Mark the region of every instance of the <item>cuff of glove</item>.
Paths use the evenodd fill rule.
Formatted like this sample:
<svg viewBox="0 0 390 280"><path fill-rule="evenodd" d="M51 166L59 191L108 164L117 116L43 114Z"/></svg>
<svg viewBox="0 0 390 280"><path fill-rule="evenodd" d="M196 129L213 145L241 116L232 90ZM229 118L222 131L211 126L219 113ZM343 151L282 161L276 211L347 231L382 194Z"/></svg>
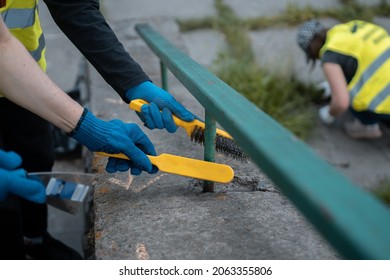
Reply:
<svg viewBox="0 0 390 280"><path fill-rule="evenodd" d="M97 118L85 108L83 113L75 129L67 134L73 138L77 141L85 146L92 151L100 150L104 145L107 139L101 139L100 135L105 135L107 130L105 122Z"/></svg>
<svg viewBox="0 0 390 280"><path fill-rule="evenodd" d="M76 126L73 130L66 134L70 137L74 137L72 136L75 135L79 129L81 125L81 124L83 121L88 112L87 108L84 108L83 112Z"/></svg>

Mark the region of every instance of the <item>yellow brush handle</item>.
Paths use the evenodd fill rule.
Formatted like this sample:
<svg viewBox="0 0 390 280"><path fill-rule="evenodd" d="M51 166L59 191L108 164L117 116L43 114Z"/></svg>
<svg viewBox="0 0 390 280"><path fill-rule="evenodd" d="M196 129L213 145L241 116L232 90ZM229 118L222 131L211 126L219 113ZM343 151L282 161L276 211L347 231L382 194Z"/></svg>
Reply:
<svg viewBox="0 0 390 280"><path fill-rule="evenodd" d="M191 136L192 132L194 131L195 127L198 127L204 130L206 125L202 122L196 119L194 121L190 122L186 122L180 119L173 115L173 118L176 125L181 127L185 129L188 135ZM136 99L132 101L131 101L129 105L130 108L138 112L141 112L141 107L146 104L148 104L149 103L141 99ZM218 135L226 138L233 139L231 135L224 131L220 129L216 129L216 134Z"/></svg>
<svg viewBox="0 0 390 280"><path fill-rule="evenodd" d="M157 156L152 156L148 155L148 158L151 160L152 164L158 167L160 171L198 179L217 182L222 183L226 183L231 182L234 176L234 171L230 166L222 164L210 162L167 154L162 154ZM103 156L119 158L129 160L127 156L123 154L110 154L102 152L97 152L97 154Z"/></svg>

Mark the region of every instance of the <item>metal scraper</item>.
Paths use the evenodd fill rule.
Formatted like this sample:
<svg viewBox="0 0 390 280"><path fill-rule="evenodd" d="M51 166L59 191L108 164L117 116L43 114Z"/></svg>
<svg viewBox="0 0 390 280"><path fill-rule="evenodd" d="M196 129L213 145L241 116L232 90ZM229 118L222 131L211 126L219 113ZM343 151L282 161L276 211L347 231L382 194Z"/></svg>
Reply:
<svg viewBox="0 0 390 280"><path fill-rule="evenodd" d="M31 178L38 177L46 187L47 203L52 206L63 211L75 215L82 206L90 191L92 183L94 179L94 174L71 172L33 172L26 175Z"/></svg>

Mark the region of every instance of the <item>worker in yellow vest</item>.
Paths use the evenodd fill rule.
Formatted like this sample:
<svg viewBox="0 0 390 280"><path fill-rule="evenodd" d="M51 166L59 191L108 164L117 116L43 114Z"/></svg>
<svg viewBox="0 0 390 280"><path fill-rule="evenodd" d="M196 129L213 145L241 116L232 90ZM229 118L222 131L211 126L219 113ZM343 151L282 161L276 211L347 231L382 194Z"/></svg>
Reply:
<svg viewBox="0 0 390 280"><path fill-rule="evenodd" d="M109 26L101 13L98 0L44 0L54 20L58 26L120 96L127 103L134 99L145 99L150 105L142 107L141 119L149 129L166 129L173 134L177 128L172 118L173 114L186 121L193 121L195 116L174 99L169 93L154 85L138 63L130 56ZM54 161L54 155L52 127L46 120L17 105L6 98L0 98L0 146L7 151L15 151L23 159L21 167L29 172L51 171ZM24 199L18 201L11 201L0 202L0 218L6 217L11 224L0 231L0 246L9 246L0 248L1 253L6 250L15 250L12 244L19 241L19 235L24 239L24 249L27 256L33 259L80 259L80 255L51 236L47 231L47 205ZM44 71L46 67L45 54L46 50L44 38L39 19L38 8L38 0L0 0L0 13L6 25L13 35L22 42L32 56L39 64ZM93 129L99 122L88 110L84 110L80 123L69 135L92 150L100 150L102 143L92 136ZM110 172L130 170L132 174L139 175L142 171L156 172L155 168L139 158L139 164L135 165L128 161L109 158L106 170ZM1 207L8 204L17 205L17 210L10 210ZM16 241L3 238L3 234L7 236L15 236ZM22 232L17 231L21 228Z"/></svg>
<svg viewBox="0 0 390 280"><path fill-rule="evenodd" d="M333 123L335 118L349 110L354 117L353 121L345 123L344 128L347 135L357 139L374 139L382 136L381 124L390 125L390 37L385 29L375 24L359 20L354 20L346 23L338 24L329 29L325 28L318 20L308 20L298 28L297 41L306 54L308 61L312 61L314 66L316 58L321 61L324 74L331 90L331 103L319 109L320 119L327 124Z"/></svg>

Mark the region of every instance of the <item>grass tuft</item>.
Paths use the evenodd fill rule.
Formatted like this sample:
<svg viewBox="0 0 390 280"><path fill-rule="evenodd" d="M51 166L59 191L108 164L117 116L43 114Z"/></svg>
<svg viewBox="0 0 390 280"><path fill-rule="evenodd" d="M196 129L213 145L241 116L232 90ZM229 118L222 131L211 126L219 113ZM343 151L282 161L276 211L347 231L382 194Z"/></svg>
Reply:
<svg viewBox="0 0 390 280"><path fill-rule="evenodd" d="M234 13L229 6L225 5L222 0L216 0L215 5L219 15L215 25L224 35L229 46L228 50L220 54L214 65L216 75L218 76L233 88L239 92L286 128L299 137L304 138L307 136L313 125L314 113L310 106L311 102L311 98L300 94L305 85L289 75L275 75L259 67L255 60L250 40L248 34L248 27L247 23L239 19Z"/></svg>

